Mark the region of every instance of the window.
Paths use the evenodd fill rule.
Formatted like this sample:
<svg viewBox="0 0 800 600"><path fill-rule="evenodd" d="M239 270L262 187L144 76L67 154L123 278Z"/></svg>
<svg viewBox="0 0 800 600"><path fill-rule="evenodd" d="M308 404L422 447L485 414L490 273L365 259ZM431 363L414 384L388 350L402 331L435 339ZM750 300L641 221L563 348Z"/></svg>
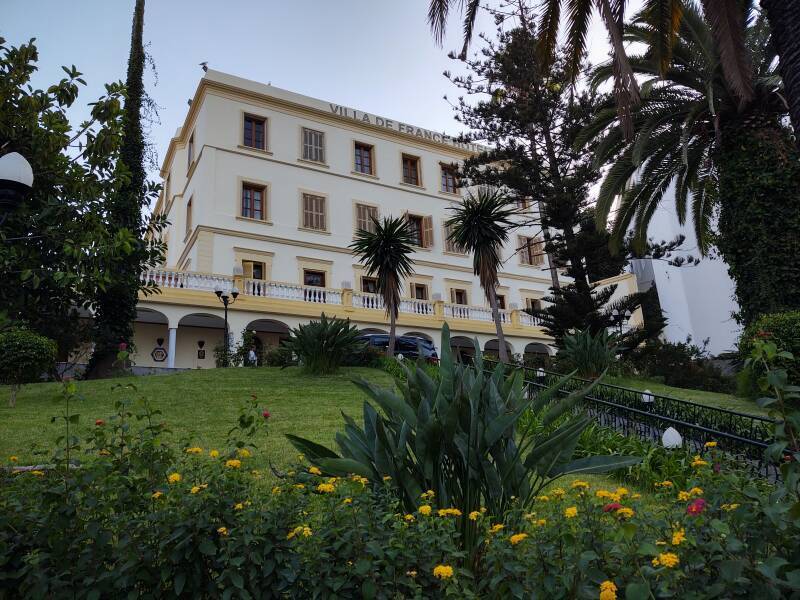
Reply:
<svg viewBox="0 0 800 600"><path fill-rule="evenodd" d="M456 193L457 185L457 181L456 177L457 169L454 165L441 165L441 191L448 193Z"/></svg>
<svg viewBox="0 0 800 600"><path fill-rule="evenodd" d="M537 310L537 311L542 309L542 304L541 300L533 298L526 298L526 308L529 310Z"/></svg>
<svg viewBox="0 0 800 600"><path fill-rule="evenodd" d="M501 294L496 294L498 307L501 311L506 309L506 300L505 295Z"/></svg>
<svg viewBox="0 0 800 600"><path fill-rule="evenodd" d="M373 277L361 276L361 291L367 293L375 294L378 293L377 279Z"/></svg>
<svg viewBox="0 0 800 600"><path fill-rule="evenodd" d="M419 162L419 158L413 156L402 154L402 179L403 183L419 186L420 184Z"/></svg>
<svg viewBox="0 0 800 600"><path fill-rule="evenodd" d="M303 228L321 231L326 231L326 226L325 197L311 194L304 193L302 196L302 224Z"/></svg>
<svg viewBox="0 0 800 600"><path fill-rule="evenodd" d="M412 286L412 298L419 300L428 300L428 294L427 285L423 284L414 283Z"/></svg>
<svg viewBox="0 0 800 600"><path fill-rule="evenodd" d="M326 287L325 276L325 271L309 270L305 269L303 273L303 284L307 286L322 287Z"/></svg>
<svg viewBox="0 0 800 600"><path fill-rule="evenodd" d="M356 204L356 230L364 230L374 233L375 229L375 225L374 221L378 219L378 211L377 207L361 204Z"/></svg>
<svg viewBox="0 0 800 600"><path fill-rule="evenodd" d="M525 197L521 197L516 199L517 208L519 212L527 212L530 210L532 202L530 198Z"/></svg>
<svg viewBox="0 0 800 600"><path fill-rule="evenodd" d="M420 216L407 214L406 218L411 235L413 244L422 248L429 248L433 246L433 228L431 216Z"/></svg>
<svg viewBox="0 0 800 600"><path fill-rule="evenodd" d="M450 290L451 303L462 305L468 305L467 291L464 289L460 289L454 288Z"/></svg>
<svg viewBox="0 0 800 600"><path fill-rule="evenodd" d="M521 264L537 266L544 264L544 243L538 238L520 236L518 241L519 247L520 260Z"/></svg>
<svg viewBox="0 0 800 600"><path fill-rule="evenodd" d="M265 277L265 266L263 262L243 260L242 263L244 279L250 279L263 280Z"/></svg>
<svg viewBox="0 0 800 600"><path fill-rule="evenodd" d="M187 158L188 162L186 167L190 169L194 161L194 137L193 132L190 137L188 142L187 153Z"/></svg>
<svg viewBox="0 0 800 600"><path fill-rule="evenodd" d="M260 150L266 150L266 119L248 115L244 115L243 145Z"/></svg>
<svg viewBox="0 0 800 600"><path fill-rule="evenodd" d="M165 206L166 206L170 203L171 197L170 198L171 192L171 175L168 175L165 182Z"/></svg>
<svg viewBox="0 0 800 600"><path fill-rule="evenodd" d="M186 222L185 235L188 237L192 230L193 225L192 223L193 219L192 208L192 204L193 198L190 198L186 206Z"/></svg>
<svg viewBox="0 0 800 600"><path fill-rule="evenodd" d="M373 164L373 146L364 143L356 142L355 144L354 163L356 172L365 174L374 175Z"/></svg>
<svg viewBox="0 0 800 600"><path fill-rule="evenodd" d="M302 128L302 159L321 163L325 163L324 133L322 132L307 128Z"/></svg>
<svg viewBox="0 0 800 600"><path fill-rule="evenodd" d="M464 250L455 244L450 238L453 228L452 226L448 226L445 220L444 230L445 244L445 252L461 254L465 254Z"/></svg>
<svg viewBox="0 0 800 600"><path fill-rule="evenodd" d="M241 217L263 220L266 218L265 202L266 190L265 186L258 186L246 183L242 187L241 212Z"/></svg>

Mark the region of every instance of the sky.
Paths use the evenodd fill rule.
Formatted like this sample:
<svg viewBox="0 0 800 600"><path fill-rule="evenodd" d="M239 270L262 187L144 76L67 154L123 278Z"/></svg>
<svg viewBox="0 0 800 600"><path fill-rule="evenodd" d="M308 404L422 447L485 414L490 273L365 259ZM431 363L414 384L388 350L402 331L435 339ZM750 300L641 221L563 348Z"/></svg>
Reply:
<svg viewBox="0 0 800 600"><path fill-rule="evenodd" d="M199 62L207 61L211 68L329 101L430 129L456 134L461 131L444 96L457 97L457 91L442 74L445 70L458 71L458 63L447 58L447 51L461 47L459 14L452 15L443 47L435 45L426 21L428 0L147 0L144 37L155 68L147 73L147 90L159 108L159 122L153 124L149 132L160 166L173 133L182 123L202 72ZM63 78L62 65L76 65L88 83L70 114L75 124L88 114L86 104L104 93L103 83L125 79L134 0L0 0L0 35L14 46L36 37L40 60L32 83L42 88ZM589 44L590 60L601 61L607 57L608 49L604 28L597 20L592 26ZM494 33L493 20L484 13L479 20L477 30Z"/></svg>

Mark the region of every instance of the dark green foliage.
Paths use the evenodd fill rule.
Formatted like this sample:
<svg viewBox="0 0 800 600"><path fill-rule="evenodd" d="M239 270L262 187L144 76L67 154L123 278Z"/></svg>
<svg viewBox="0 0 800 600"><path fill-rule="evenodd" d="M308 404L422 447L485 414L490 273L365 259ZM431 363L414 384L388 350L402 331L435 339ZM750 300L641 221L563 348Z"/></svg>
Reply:
<svg viewBox="0 0 800 600"><path fill-rule="evenodd" d="M462 512L461 530L465 546L472 551L479 542L474 525L466 516L484 505L490 514L500 515L512 508L529 508L543 487L556 478L569 473L599 473L638 463L638 458L622 456L598 456L572 461L572 454L579 435L592 420L581 413L565 419L562 425L547 435L540 436L529 430L517 429L517 421L529 410L540 417L546 427L577 406L587 390L580 390L562 398L558 392L568 376L555 386L534 396L525 396L522 370L516 369L506 378L506 365L499 363L490 376L486 372L478 344L473 365L456 364L451 357L449 331L446 324L442 333L442 353L438 379L432 379L423 368L406 368L406 381L396 380L397 391L379 388L362 379L356 383L371 397L364 405L364 427L345 414L346 428L335 437L341 454L297 436L287 436L299 451L327 474L339 476L355 473L377 483L390 476L407 511L413 511L425 490L432 490L439 507L455 507Z"/></svg>
<svg viewBox="0 0 800 600"><path fill-rule="evenodd" d="M605 329L595 333L587 329L566 335L563 340L563 345L557 356L559 368L569 371L576 371L580 377L589 378L594 378L598 377L616 362L617 344L617 335L609 334Z"/></svg>
<svg viewBox="0 0 800 600"><path fill-rule="evenodd" d="M358 339L360 335L358 328L346 320L335 318L329 318L323 313L319 321L313 320L306 324L302 324L290 331L289 339L282 342L282 348L294 354L299 360L302 367L311 374L320 375L335 373L349 358L366 351L366 343Z"/></svg>
<svg viewBox="0 0 800 600"><path fill-rule="evenodd" d="M773 342L780 348L791 353L795 358L800 357L800 311L790 311L786 312L763 315L745 328L739 340L738 348L740 359L745 360L750 356L755 346L756 341L760 339ZM788 372L790 380L794 382L800 382L800 360L789 360L778 359L777 364ZM752 385L743 390L749 396L755 394L757 388L753 380Z"/></svg>
<svg viewBox="0 0 800 600"><path fill-rule="evenodd" d="M0 333L0 383L11 386L11 393L9 403L11 407L15 407L16 393L22 384L39 381L43 375L48 374L53 371L57 349L54 341L25 329L10 329Z"/></svg>
<svg viewBox="0 0 800 600"><path fill-rule="evenodd" d="M351 251L363 262L366 274L377 279L377 291L383 299L390 322L389 343L387 349L387 356L393 356L395 343L396 319L398 314L402 287L402 282L414 273L412 258L414 239L405 219L401 217L384 217L382 221L374 220L374 231L358 230L350 247Z"/></svg>
<svg viewBox="0 0 800 600"><path fill-rule="evenodd" d="M106 269L117 274L111 284L100 290L96 299L94 321L94 336L95 348L87 369L88 376L103 376L110 372L118 345L123 342L128 344L132 343L141 272L147 264L150 251L145 236L146 226L141 212L158 188L146 180L145 163L146 145L142 128L142 113L146 95L143 80L145 57L143 38L145 0L136 0L132 27L131 42L125 91L122 139L115 175L121 182L118 192L110 197L106 209L106 218L112 232L127 231L133 235L132 246L129 253L105 265Z"/></svg>
<svg viewBox="0 0 800 600"><path fill-rule="evenodd" d="M663 342L659 340L651 340L629 352L625 358L625 364L635 375L651 378L670 386L703 390L714 392L732 392L734 385L732 378L724 375L711 361L704 344L702 348L692 343L691 336L684 342Z"/></svg>
<svg viewBox="0 0 800 600"><path fill-rule="evenodd" d="M105 212L123 183L116 170L123 130L122 101L124 90L120 84L107 84L106 95L91 104L87 120L73 127L66 116L74 110L84 78L75 67L64 67L64 78L42 89L31 88L31 78L37 68L38 51L33 42L17 47L7 46L0 37L0 153L19 152L30 162L35 175L33 189L19 208L7 216L0 230L0 305L12 321L25 322L31 329L56 341L62 358L86 338L79 320L80 309L90 308L99 291L112 285L119 273L108 265L128 258L139 243L140 230L115 229L108 226ZM157 240L158 222L151 222L147 259L152 266L160 262L163 246Z"/></svg>

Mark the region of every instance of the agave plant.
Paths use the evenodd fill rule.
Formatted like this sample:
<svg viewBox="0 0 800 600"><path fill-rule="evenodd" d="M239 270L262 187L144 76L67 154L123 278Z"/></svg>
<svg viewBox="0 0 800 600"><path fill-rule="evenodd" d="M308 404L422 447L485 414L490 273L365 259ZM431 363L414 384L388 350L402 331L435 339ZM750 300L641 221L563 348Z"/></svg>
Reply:
<svg viewBox="0 0 800 600"><path fill-rule="evenodd" d="M565 337L563 341L563 348L559 351L558 359L564 362L568 368L573 369L582 377L591 378L596 378L616 361L617 343L617 336L602 330L597 333L592 333L588 328L573 333Z"/></svg>
<svg viewBox="0 0 800 600"><path fill-rule="evenodd" d="M478 542L475 524L466 517L469 513L484 507L493 515L502 515L512 507L528 507L542 488L555 479L568 473L601 473L637 464L640 458L625 456L594 456L572 461L572 456L581 432L593 421L586 414L571 414L589 388L565 396L559 391L570 376L565 377L551 388L534 393L525 387L521 369L506 375L507 365L500 364L490 373L486 373L478 342L473 363L468 365L455 362L451 356L449 328L445 325L442 332L440 380L431 379L420 364L406 369L406 380L396 379L396 390L382 388L362 379L354 381L370 398L363 405L363 426L344 414L345 428L335 436L339 453L303 438L287 435L292 444L327 475L340 476L358 474L377 484L389 476L406 510L416 510L424 493L430 489L439 507L452 507L461 510L461 532L466 548L474 548ZM527 410L536 414L545 428L520 430L516 423Z"/></svg>
<svg viewBox="0 0 800 600"><path fill-rule="evenodd" d="M334 373L348 357L365 350L367 344L359 339L360 334L357 328L351 324L349 320L327 317L323 312L320 320L302 324L290 331L290 337L282 343L282 348L292 352L299 358L305 370L310 373L319 375Z"/></svg>

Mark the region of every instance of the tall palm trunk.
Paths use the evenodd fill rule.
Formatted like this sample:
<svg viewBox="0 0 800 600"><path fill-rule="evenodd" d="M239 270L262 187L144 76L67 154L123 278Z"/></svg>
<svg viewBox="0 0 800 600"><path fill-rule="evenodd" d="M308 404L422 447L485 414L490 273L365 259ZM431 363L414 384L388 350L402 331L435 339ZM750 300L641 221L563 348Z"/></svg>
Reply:
<svg viewBox="0 0 800 600"><path fill-rule="evenodd" d="M783 81L789 107L789 111L795 134L795 142L800 148L800 34L800 0L761 0L761 6L765 10L772 32L772 41L779 56L779 68Z"/></svg>
<svg viewBox="0 0 800 600"><path fill-rule="evenodd" d="M499 347L498 350L500 360L504 363L508 363L509 359L503 330L502 329L496 291L495 286L487 286L486 290L488 299L491 307L493 319L495 323Z"/></svg>
<svg viewBox="0 0 800 600"><path fill-rule="evenodd" d="M389 339L387 349L387 356L390 358L394 356L395 343L396 339L396 307L392 306L390 310L390 326Z"/></svg>

